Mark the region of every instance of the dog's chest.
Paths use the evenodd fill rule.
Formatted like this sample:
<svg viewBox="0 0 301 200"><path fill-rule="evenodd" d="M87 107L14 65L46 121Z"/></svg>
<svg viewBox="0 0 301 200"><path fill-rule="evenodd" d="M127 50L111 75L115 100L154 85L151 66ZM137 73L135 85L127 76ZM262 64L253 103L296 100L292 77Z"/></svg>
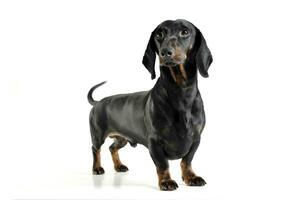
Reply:
<svg viewBox="0 0 301 200"><path fill-rule="evenodd" d="M185 137L189 137L193 136L194 130L196 126L203 124L204 118L204 112L202 102L197 97L192 103L188 104L185 100L176 102L172 102L169 104L165 104L164 108L159 108L155 110L157 110L156 117L157 120L155 124L162 130L162 134L168 136L172 135L174 137L175 132L179 138L184 139Z"/></svg>
<svg viewBox="0 0 301 200"><path fill-rule="evenodd" d="M162 144L164 151L169 159L176 159L180 158L184 156L188 153L190 149L192 144L197 137L200 133L203 126L204 126L205 120L203 107L202 100L197 90L195 91L188 91L185 93L181 93L177 95L171 95L167 92L163 90L163 92L161 91L160 95L153 95L152 101L150 101L148 105L149 105L150 115L147 115L151 125L150 124L149 131L156 136L158 142Z"/></svg>
<svg viewBox="0 0 301 200"><path fill-rule="evenodd" d="M193 134L192 128L185 129L181 127L182 128L180 128L176 126L170 126L162 129L161 133L161 137L163 145L164 151L171 159L177 159L186 155L190 148L193 141Z"/></svg>
<svg viewBox="0 0 301 200"><path fill-rule="evenodd" d="M163 143L164 151L170 159L177 159L182 157L186 155L190 149L195 137L200 133L196 130L198 126L202 126L202 121L200 118L199 114L192 111L192 108L190 108L185 110L185 112L181 112L177 110L173 110L173 111L169 113L163 121L161 129L159 135L160 133Z"/></svg>

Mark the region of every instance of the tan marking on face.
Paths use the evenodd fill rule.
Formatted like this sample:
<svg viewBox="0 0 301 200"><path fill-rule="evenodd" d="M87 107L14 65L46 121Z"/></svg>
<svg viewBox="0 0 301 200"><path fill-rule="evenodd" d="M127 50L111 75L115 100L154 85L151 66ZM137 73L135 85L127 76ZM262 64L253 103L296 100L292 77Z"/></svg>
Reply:
<svg viewBox="0 0 301 200"><path fill-rule="evenodd" d="M162 60L161 56L159 56L160 65L163 65L164 63L163 58Z"/></svg>
<svg viewBox="0 0 301 200"><path fill-rule="evenodd" d="M178 62L182 62L185 58L186 60L186 55L182 50L181 48L177 47L175 47L175 52L174 59Z"/></svg>
<svg viewBox="0 0 301 200"><path fill-rule="evenodd" d="M164 65L164 59L162 59L159 55L160 65L167 67L169 67L168 68L173 79L177 84L177 85L182 86L180 85L185 85L185 84L187 80L187 74L185 70L184 64L183 62L187 57L186 53L183 53L182 49L180 47L176 46L175 47L175 54L173 58L176 62L181 63L177 66L179 66L179 70L178 70L171 66L168 66Z"/></svg>

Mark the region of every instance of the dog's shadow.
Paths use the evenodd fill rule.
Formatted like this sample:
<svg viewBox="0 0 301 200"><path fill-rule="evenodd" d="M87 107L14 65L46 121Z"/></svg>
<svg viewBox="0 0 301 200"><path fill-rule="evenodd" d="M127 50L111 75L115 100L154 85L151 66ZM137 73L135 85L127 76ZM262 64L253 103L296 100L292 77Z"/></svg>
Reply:
<svg viewBox="0 0 301 200"><path fill-rule="evenodd" d="M111 184L116 188L122 188L122 186L135 186L146 187L157 190L157 187L154 186L145 182L129 180L126 177L128 176L128 172L123 173L119 173L115 172L116 173L110 174L96 175L92 175L93 184L95 188L99 188L104 186L107 185ZM109 176L113 176L113 184L109 181L110 182L106 181L110 179L110 177Z"/></svg>

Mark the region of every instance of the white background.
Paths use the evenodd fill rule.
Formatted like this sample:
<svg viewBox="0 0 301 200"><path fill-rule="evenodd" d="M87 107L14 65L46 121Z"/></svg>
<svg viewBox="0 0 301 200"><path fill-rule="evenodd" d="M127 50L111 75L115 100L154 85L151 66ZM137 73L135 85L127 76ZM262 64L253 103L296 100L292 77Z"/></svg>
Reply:
<svg viewBox="0 0 301 200"><path fill-rule="evenodd" d="M301 130L300 126L301 100L300 88L301 64L300 58L301 46L300 6L297 1L240 1L191 1L187 0L157 1L0 1L0 88L1 179L1 198L18 199L38 198L47 199L177 199L300 199L301 164L300 159ZM94 98L98 99L114 94L148 90L155 84L141 62L151 32L162 20L184 18L194 23L203 33L212 52L214 60L209 70L209 78L204 79L199 76L199 88L204 101L207 118L207 124L203 133L202 141L193 161L194 170L209 183L203 187L186 187L181 180L179 161L170 162L172 176L180 186L175 192L160 192L157 188L157 178L154 166L146 149L142 145L132 149L128 144L120 153L121 159L131 169L125 174L118 174L114 172L108 148L111 142L107 140L102 149L102 162L106 172L105 176L95 177L91 175L92 158L88 116L91 107L86 100L86 95L91 86L107 79L107 84L95 91Z"/></svg>

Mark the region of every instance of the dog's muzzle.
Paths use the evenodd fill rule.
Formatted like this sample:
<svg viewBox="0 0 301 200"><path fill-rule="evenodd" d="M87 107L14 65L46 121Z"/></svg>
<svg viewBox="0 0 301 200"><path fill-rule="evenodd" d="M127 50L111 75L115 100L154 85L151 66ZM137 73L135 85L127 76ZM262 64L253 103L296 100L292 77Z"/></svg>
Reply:
<svg viewBox="0 0 301 200"><path fill-rule="evenodd" d="M183 64L187 56L179 51L175 51L175 49L171 48L164 48L159 51L160 63L165 66L174 66L178 65Z"/></svg>

